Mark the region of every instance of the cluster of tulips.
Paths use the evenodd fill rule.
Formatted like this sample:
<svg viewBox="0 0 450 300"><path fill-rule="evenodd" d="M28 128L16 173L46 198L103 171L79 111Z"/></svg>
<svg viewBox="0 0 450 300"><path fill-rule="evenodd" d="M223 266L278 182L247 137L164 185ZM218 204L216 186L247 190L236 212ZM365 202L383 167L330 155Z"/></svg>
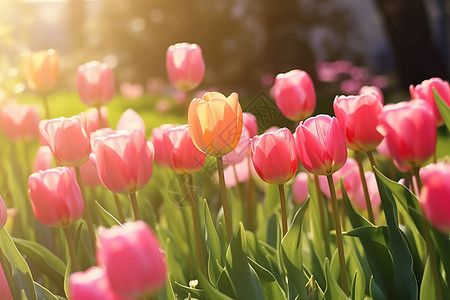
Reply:
<svg viewBox="0 0 450 300"><path fill-rule="evenodd" d="M67 262L64 292L69 299L176 299L180 297L207 299L307 299L344 299L370 296L374 299L391 299L426 293L430 281L435 299L442 299L448 290L447 270L450 226L450 163L436 158L437 127L445 123L449 127L450 86L438 77L409 88L412 100L384 106L381 90L373 86L362 87L358 95L336 97L333 103L335 117L324 115L311 116L315 110L316 98L313 82L305 71L295 70L277 76L271 92L279 109L286 118L299 123L293 134L288 128L271 128L259 136L256 116L242 110L237 92L226 96L218 92L208 92L190 102L186 125L165 124L153 129L150 139L146 139L144 122L137 112L130 109L124 112L115 129L109 128L105 106L114 98L115 86L112 70L101 62L91 62L78 67L76 79L79 97L91 110L72 117L51 119L46 99L57 79L58 58L54 50L29 55L25 68L29 87L43 96L47 118L41 121L35 108L28 105L11 105L3 107L1 120L4 134L14 143L39 137L40 143L32 173L27 180L32 211L39 222L53 228L62 228L66 239L64 258ZM166 58L169 80L177 88L186 93L196 88L204 78L205 66L200 48L194 44L183 43L169 47ZM175 209L181 212L159 217L142 193L152 177L154 161L160 171L168 167L175 173L180 192L190 208L190 215L167 201L161 215ZM41 286L49 281L45 278L30 291L14 270L18 268L7 252L1 261L5 276L0 278L1 299L32 299L44 295L54 300L61 290L52 291ZM195 182L202 179L200 173L211 159L216 160L221 206L215 225L207 203L195 192ZM93 189L102 186L110 191L115 205L113 213L87 197L86 186ZM408 180L401 184L388 180L377 168L385 161L388 156ZM399 201L409 217L402 221L407 227L417 226L417 230L401 231L395 201ZM270 185L277 186L279 201L266 215L262 212L269 204ZM304 258L315 251L311 249L319 241L325 255L316 254L319 270ZM302 223L308 204L311 208L313 243ZM390 263L393 271L408 269L402 274L380 274L378 270L391 270L377 266L377 258ZM5 226L7 216L5 204L0 200L0 226ZM176 245L178 233L173 228L183 229L187 237ZM187 260L193 261L192 271L179 270ZM395 282L386 285L383 276L393 276ZM178 282L188 276L199 279L188 282ZM133 213L131 217L128 201L123 201L123 194L128 197ZM416 265L422 255L426 266ZM246 195L240 190L244 184L247 188ZM266 237L275 231L275 239ZM184 226L175 216L182 216ZM100 216L105 226L98 226Z"/></svg>

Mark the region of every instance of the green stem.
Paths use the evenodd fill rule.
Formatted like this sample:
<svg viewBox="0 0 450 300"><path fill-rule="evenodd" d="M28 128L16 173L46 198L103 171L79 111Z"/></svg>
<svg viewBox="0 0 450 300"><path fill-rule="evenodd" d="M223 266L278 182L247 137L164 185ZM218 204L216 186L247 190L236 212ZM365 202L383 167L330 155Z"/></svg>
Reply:
<svg viewBox="0 0 450 300"><path fill-rule="evenodd" d="M84 217L86 221L89 234L91 241L94 255L96 251L96 238L94 229L90 212L88 203L87 202L86 194L84 185L81 176L81 174L79 166L75 167L77 181L79 185L84 203Z"/></svg>
<svg viewBox="0 0 450 300"><path fill-rule="evenodd" d="M125 223L125 218L122 207L120 201L119 197L118 197L117 193L113 192L112 191L114 199L118 212L119 216L119 219L122 224Z"/></svg>
<svg viewBox="0 0 450 300"><path fill-rule="evenodd" d="M247 184L247 194L246 192L247 200L247 209L248 228L251 232L255 229L254 218L254 211L255 207L254 203L253 194L254 184L252 176L251 161L250 155L248 155L248 168L249 176Z"/></svg>
<svg viewBox="0 0 450 300"><path fill-rule="evenodd" d="M222 157L217 157L217 162L219 179L221 194L221 198L223 209L226 226L226 227L228 242L230 242L232 237L232 229L230 212L229 208L227 195L225 182L224 177L224 169L223 164Z"/></svg>
<svg viewBox="0 0 450 300"><path fill-rule="evenodd" d="M188 175L188 180L189 182L184 181L185 186L188 191L191 209L194 227L197 251L198 259L200 267L202 273L205 274L205 268L203 258L203 253L201 244L200 233L199 219L195 202L193 188L193 178L191 174Z"/></svg>
<svg viewBox="0 0 450 300"><path fill-rule="evenodd" d="M278 185L280 197L281 212L282 220L282 224L283 238L286 234L288 229L287 226L287 210L286 201L285 197L284 184L279 184L281 185Z"/></svg>
<svg viewBox="0 0 450 300"><path fill-rule="evenodd" d="M374 159L372 151L368 151L366 152L370 161L372 168L373 170L376 166L377 168L376 164L375 159Z"/></svg>
<svg viewBox="0 0 450 300"><path fill-rule="evenodd" d="M362 160L359 152L358 151L354 151L355 156L355 160L357 161L358 166L362 185L366 204L368 214L368 218L371 223L375 224L373 211L371 203L369 194L366 180L362 163Z"/></svg>
<svg viewBox="0 0 450 300"><path fill-rule="evenodd" d="M48 102L48 97L47 93L43 93L42 96L42 98L44 106L46 119L50 119L50 114Z"/></svg>
<svg viewBox="0 0 450 300"><path fill-rule="evenodd" d="M141 214L139 208L137 199L136 194L136 192L131 192L133 193L129 193L129 197L131 201L134 213L135 218L136 222L138 220L142 220Z"/></svg>
<svg viewBox="0 0 450 300"><path fill-rule="evenodd" d="M102 116L101 111L101 106L97 107L97 108L99 123L99 127L100 129L104 127Z"/></svg>
<svg viewBox="0 0 450 300"><path fill-rule="evenodd" d="M76 252L72 235L71 228L69 227L64 227L63 230L67 241L68 249L69 247L69 252L71 259L73 273L81 269L80 268L78 264Z"/></svg>
<svg viewBox="0 0 450 300"><path fill-rule="evenodd" d="M413 171L412 169L409 173L408 171L408 179L410 183L411 190L413 194L417 195L416 193L416 189L414 181Z"/></svg>
<svg viewBox="0 0 450 300"><path fill-rule="evenodd" d="M325 248L327 257L331 259L330 245L329 240L329 236L327 233L325 218L324 210L323 199L321 192L318 175L314 175L314 182L317 195L317 198L319 206L319 213L321 228L322 237L325 242Z"/></svg>
<svg viewBox="0 0 450 300"><path fill-rule="evenodd" d="M349 295L348 282L346 267L345 260L341 227L339 215L337 202L336 193L333 180L331 175L327 175L327 178L330 191L332 205L333 209L334 223L336 234L337 245L340 265L340 273L342 289L346 295Z"/></svg>

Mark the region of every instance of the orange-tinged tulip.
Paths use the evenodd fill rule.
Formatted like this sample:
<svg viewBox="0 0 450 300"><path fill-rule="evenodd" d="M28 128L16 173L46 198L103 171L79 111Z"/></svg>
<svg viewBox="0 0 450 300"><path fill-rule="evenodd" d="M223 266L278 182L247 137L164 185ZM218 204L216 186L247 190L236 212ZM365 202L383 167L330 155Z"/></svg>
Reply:
<svg viewBox="0 0 450 300"><path fill-rule="evenodd" d="M243 125L243 116L241 107L238 100L238 93L233 93L227 98L222 93L215 92L204 94L203 98L194 98L190 104L188 114L188 124L192 140L197 148L206 154L217 157L221 157L235 149L240 139Z"/></svg>
<svg viewBox="0 0 450 300"><path fill-rule="evenodd" d="M57 80L59 71L59 60L56 51L52 49L36 52L31 52L25 55L24 74L29 88L38 92L45 93L51 90L55 84Z"/></svg>

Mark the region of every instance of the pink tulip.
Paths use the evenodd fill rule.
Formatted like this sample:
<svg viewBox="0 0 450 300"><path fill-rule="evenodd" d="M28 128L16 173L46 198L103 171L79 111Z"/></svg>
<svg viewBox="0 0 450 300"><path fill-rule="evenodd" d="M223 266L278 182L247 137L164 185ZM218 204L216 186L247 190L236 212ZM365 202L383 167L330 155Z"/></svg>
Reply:
<svg viewBox="0 0 450 300"><path fill-rule="evenodd" d="M420 176L422 180L423 186L420 192L419 200L424 214L436 228L446 233L450 233L450 184L449 186L450 178L450 164L442 162L435 164L431 164L425 167L420 170Z"/></svg>
<svg viewBox="0 0 450 300"><path fill-rule="evenodd" d="M167 128L163 130L163 140L168 158L169 165L176 173L183 174L193 174L201 170L206 160L206 155L202 152L194 145L190 136L188 125L182 125Z"/></svg>
<svg viewBox="0 0 450 300"><path fill-rule="evenodd" d="M264 131L264 133L275 132L279 130L281 128L277 126L272 126L270 127Z"/></svg>
<svg viewBox="0 0 450 300"><path fill-rule="evenodd" d="M310 118L305 121L300 123L296 130L295 135L298 156L303 166L311 173L317 175L329 175L340 169L345 163L347 159L347 153L345 137L336 118L325 115L319 115Z"/></svg>
<svg viewBox="0 0 450 300"><path fill-rule="evenodd" d="M90 133L90 141L92 149L94 149L96 139L99 138L106 137L116 133L112 128L105 127L94 131Z"/></svg>
<svg viewBox="0 0 450 300"><path fill-rule="evenodd" d="M153 127L152 133L150 139L150 141L153 145L155 151L155 155L154 159L157 164L163 166L169 166L169 156L166 150L165 146L163 133L165 129L170 128L175 126L177 125L168 124L164 124L158 127L154 128Z"/></svg>
<svg viewBox="0 0 450 300"><path fill-rule="evenodd" d="M377 208L381 204L381 200L377 184L375 174L371 171L367 171L369 172L365 172L365 177L368 189L369 194L369 198L371 203L372 208ZM361 180L359 180L360 187L356 189L351 191L348 195L353 204L359 208L359 209L363 210L367 209L366 202L363 189L361 184Z"/></svg>
<svg viewBox="0 0 450 300"><path fill-rule="evenodd" d="M309 175L307 173L303 172L299 172L296 176L292 187L293 197L296 202L300 205L306 201L309 196L308 185L308 179Z"/></svg>
<svg viewBox="0 0 450 300"><path fill-rule="evenodd" d="M0 299L5 300L13 300L12 294L6 278L2 267L0 263Z"/></svg>
<svg viewBox="0 0 450 300"><path fill-rule="evenodd" d="M33 169L33 172L37 172L41 170L43 171L44 170L49 169L52 167L53 155L51 149L47 146L40 146L37 151Z"/></svg>
<svg viewBox="0 0 450 300"><path fill-rule="evenodd" d="M256 171L262 180L268 183L280 185L285 183L295 175L298 164L295 147L294 139L291 132L287 128L283 128L275 132L266 133L260 136L256 136L251 139L251 158Z"/></svg>
<svg viewBox="0 0 450 300"><path fill-rule="evenodd" d="M156 237L147 224L141 221L131 223L126 223L121 226L114 226L109 229L99 230L99 235L100 245L96 254L97 260L101 266L105 267L108 280L112 289L121 296L135 299L147 295L153 294L166 284L166 267L165 260Z"/></svg>
<svg viewBox="0 0 450 300"><path fill-rule="evenodd" d="M244 112L243 115L243 126L248 132L250 138L252 138L256 135L258 134L258 126L256 118L253 114L248 112Z"/></svg>
<svg viewBox="0 0 450 300"><path fill-rule="evenodd" d="M383 105L384 103L384 99L383 94L380 88L376 86L362 86L359 91L359 95L368 95L373 94L378 101Z"/></svg>
<svg viewBox="0 0 450 300"><path fill-rule="evenodd" d="M85 185L91 187L95 187L101 185L101 183L97 170L95 155L91 154L88 160L80 166L80 170L82 181Z"/></svg>
<svg viewBox="0 0 450 300"><path fill-rule="evenodd" d="M117 193L131 193L143 188L151 178L154 153L153 145L147 142L143 133L139 130L133 130L132 132L124 131L119 131L106 137L97 138L94 143L94 151L97 167L98 174L104 186L110 190Z"/></svg>
<svg viewBox="0 0 450 300"><path fill-rule="evenodd" d="M114 77L111 69L104 63L93 61L78 67L76 80L79 96L84 103L89 106L99 107L108 104L113 99L115 92L115 86Z"/></svg>
<svg viewBox="0 0 450 300"><path fill-rule="evenodd" d="M172 85L178 89L185 91L190 91L197 87L203 79L205 71L205 64L202 55L201 49L197 44L181 43L169 46L166 55L166 67L169 79Z"/></svg>
<svg viewBox="0 0 450 300"><path fill-rule="evenodd" d="M29 176L28 182L29 188L29 195L35 217L42 223L48 226L57 228L69 226L81 218L84 210L84 206L81 192L75 177L71 170L66 167L56 167L58 168L48 169L44 171L40 171Z"/></svg>
<svg viewBox="0 0 450 300"><path fill-rule="evenodd" d="M140 130L141 131L145 134L146 128L144 121L140 115L135 111L133 109L129 108L123 113L122 114L118 122L116 130L123 130L132 131L136 129Z"/></svg>
<svg viewBox="0 0 450 300"><path fill-rule="evenodd" d="M378 131L385 136L391 156L402 165L413 167L418 167L428 160L434 154L436 145L436 121L430 105L423 100L415 100L408 102L403 102L396 104L389 104L384 107L379 117L379 124Z"/></svg>
<svg viewBox="0 0 450 300"><path fill-rule="evenodd" d="M377 131L378 117L383 107L374 94L368 94L370 95L350 96L340 96L335 98L333 105L335 114L343 131L349 148L356 151L370 151L375 149L380 144L384 137Z"/></svg>
<svg viewBox="0 0 450 300"><path fill-rule="evenodd" d="M79 166L83 163L88 160L91 150L88 126L88 121L82 113L81 115L68 118L61 117L56 119L46 120L40 123L39 128L42 136L50 148L57 161L62 165L67 166Z"/></svg>
<svg viewBox="0 0 450 300"><path fill-rule="evenodd" d="M135 100L141 98L143 94L143 87L141 84L137 83L123 82L120 86L120 91L122 95L126 98L131 100Z"/></svg>
<svg viewBox="0 0 450 300"><path fill-rule="evenodd" d="M89 124L88 129L90 133L97 130L101 128L100 123L99 117L98 108L91 108L87 110L84 113L88 121ZM101 118L103 127L108 127L108 111L106 107L101 107L100 110Z"/></svg>
<svg viewBox="0 0 450 300"><path fill-rule="evenodd" d="M236 177L234 169L236 169L237 179L239 183L245 182L248 181L249 177L249 159L250 158L246 157L242 161L234 165L227 166L224 170L225 183L227 187L231 187L236 186ZM257 173L255 171L252 163L250 163L250 166L252 171L252 175Z"/></svg>
<svg viewBox="0 0 450 300"><path fill-rule="evenodd" d="M7 219L7 209L4 202L2 197L0 195L0 229L1 229L5 226Z"/></svg>
<svg viewBox="0 0 450 300"><path fill-rule="evenodd" d="M443 120L435 101L433 90L433 87L444 102L450 107L450 86L448 82L436 77L435 77L428 80L424 80L421 84L415 86L415 87L411 84L409 88L412 99L422 99L428 102L433 109L435 115L436 121L438 125L443 125Z"/></svg>
<svg viewBox="0 0 450 300"><path fill-rule="evenodd" d="M293 70L287 73L282 73L277 75L273 89L273 93L277 106L285 117L294 121L299 121L311 116L315 109L316 103L316 96L313 83L310 77L306 72L299 70Z"/></svg>
<svg viewBox="0 0 450 300"><path fill-rule="evenodd" d="M338 198L342 198L342 192L340 184L340 180L342 179L344 186L346 191L349 196L356 193L361 189L362 189L362 185L360 177L358 165L356 161L352 158L348 158L342 168L335 172L332 176L334 185L336 186L336 194ZM321 190L326 197L330 198L330 191L327 180L326 176L319 176L319 185Z"/></svg>
<svg viewBox="0 0 450 300"><path fill-rule="evenodd" d="M122 297L118 295L111 289L110 284L106 275L106 270L103 268L95 266L90 268L83 272L76 272L71 274L69 278L69 296L71 300L126 300L127 298Z"/></svg>
<svg viewBox="0 0 450 300"><path fill-rule="evenodd" d="M39 130L39 125L40 119L39 114L37 110L34 106L28 105L10 105L3 107L1 113L1 125L4 132L8 139L13 141L22 140L30 140L38 136Z"/></svg>
<svg viewBox="0 0 450 300"><path fill-rule="evenodd" d="M236 164L240 162L246 157L247 157L249 153L249 149L250 139L248 132L244 127L238 144L235 149L222 157L223 158L223 162L227 165L232 165Z"/></svg>

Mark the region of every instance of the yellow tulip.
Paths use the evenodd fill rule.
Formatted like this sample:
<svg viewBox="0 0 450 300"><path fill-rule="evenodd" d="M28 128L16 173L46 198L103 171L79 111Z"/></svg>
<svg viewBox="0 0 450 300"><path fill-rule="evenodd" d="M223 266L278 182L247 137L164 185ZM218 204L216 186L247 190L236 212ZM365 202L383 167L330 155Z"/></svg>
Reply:
<svg viewBox="0 0 450 300"><path fill-rule="evenodd" d="M29 88L38 92L45 93L51 90L55 84L58 77L59 69L59 63L58 56L55 50L51 49L37 52L31 52L25 55L24 67L25 77Z"/></svg>
<svg viewBox="0 0 450 300"><path fill-rule="evenodd" d="M207 93L201 98L196 98L191 101L188 112L188 123L192 141L199 150L209 155L217 157L221 157L235 149L239 141L242 132L243 122L242 110L238 100L238 93L233 93L227 98L222 93L215 92Z"/></svg>

